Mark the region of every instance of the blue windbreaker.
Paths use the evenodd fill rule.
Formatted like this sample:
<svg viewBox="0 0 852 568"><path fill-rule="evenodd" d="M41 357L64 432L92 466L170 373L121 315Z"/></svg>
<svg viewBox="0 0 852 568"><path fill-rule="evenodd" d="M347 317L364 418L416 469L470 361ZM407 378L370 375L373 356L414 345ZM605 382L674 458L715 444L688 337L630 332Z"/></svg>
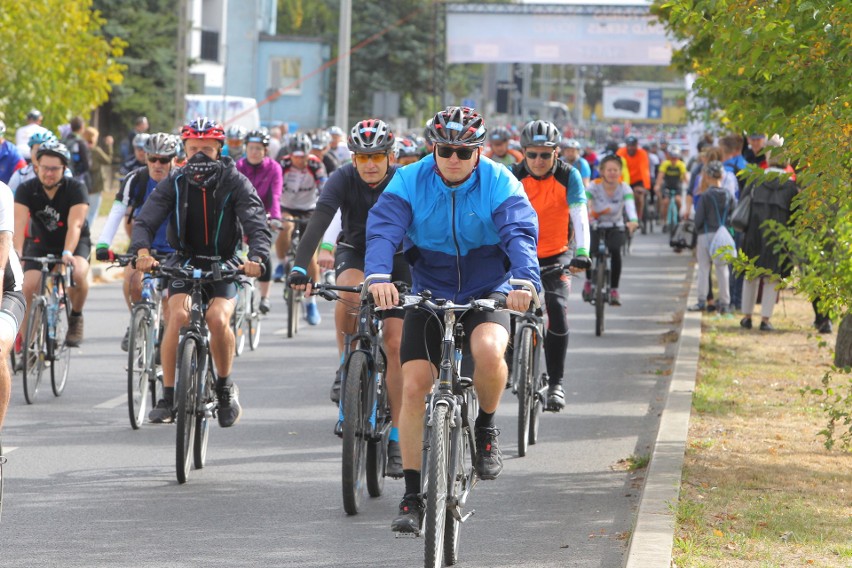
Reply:
<svg viewBox="0 0 852 568"><path fill-rule="evenodd" d="M413 291L431 290L435 298L464 302L472 298L482 298L495 291L509 292L508 278L528 279L541 291L537 254L538 224L537 217L520 183L505 166L482 157L471 178L458 187L448 187L435 171L434 156L428 156L418 162L399 169L368 215L365 275L391 273L394 252L402 240L406 258L411 266Z"/></svg>

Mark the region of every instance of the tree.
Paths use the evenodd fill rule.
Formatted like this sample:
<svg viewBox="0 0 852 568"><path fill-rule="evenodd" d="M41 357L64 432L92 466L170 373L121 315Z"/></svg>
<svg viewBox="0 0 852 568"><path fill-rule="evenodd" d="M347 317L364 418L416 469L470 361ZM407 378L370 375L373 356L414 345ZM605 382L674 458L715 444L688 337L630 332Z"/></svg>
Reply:
<svg viewBox="0 0 852 568"><path fill-rule="evenodd" d="M786 138L782 152L798 167L797 182L801 188L790 227L770 226L777 247L800 268L792 276L798 289L819 302L822 309L842 319L835 349L835 365L848 368L852 361L852 254L852 202L849 198L852 182L852 86L852 8L849 3L832 0L777 0L772 2L719 0L657 0L651 9L683 46L675 53L675 62L683 71L695 73L697 91L724 112L723 122L733 131L780 133ZM852 395L837 399L850 411L852 411ZM843 426L850 428L845 440L852 443L852 419ZM852 380L844 387L852 394Z"/></svg>
<svg viewBox="0 0 852 568"><path fill-rule="evenodd" d="M9 128L25 123L26 113L32 108L38 108L44 115L44 125L53 129L75 115L87 116L92 110L107 99L113 86L121 83L124 67L118 60L125 44L118 38L107 40L101 31L105 20L91 10L92 0L80 0L73 2L54 0L40 0L36 2L16 2L12 0L1 0L0 5L0 69L4 70L0 85L0 109Z"/></svg>

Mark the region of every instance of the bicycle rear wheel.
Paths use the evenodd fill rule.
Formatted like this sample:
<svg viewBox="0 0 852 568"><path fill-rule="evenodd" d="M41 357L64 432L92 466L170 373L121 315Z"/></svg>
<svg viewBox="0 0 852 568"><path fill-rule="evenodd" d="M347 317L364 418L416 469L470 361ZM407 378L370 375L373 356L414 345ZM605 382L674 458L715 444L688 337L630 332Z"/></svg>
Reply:
<svg viewBox="0 0 852 568"><path fill-rule="evenodd" d="M238 357L243 353L246 341L245 329L246 313L246 298L247 290L241 283L238 290L235 309L231 318L231 325L235 340L235 355Z"/></svg>
<svg viewBox="0 0 852 568"><path fill-rule="evenodd" d="M431 422L425 483L425 567L441 568L444 549L444 543L447 515L448 463L450 430L449 425L448 407L442 404L434 406Z"/></svg>
<svg viewBox="0 0 852 568"><path fill-rule="evenodd" d="M247 318L249 341L250 350L256 350L259 344L261 329L260 307L261 293L254 285L252 288L249 316Z"/></svg>
<svg viewBox="0 0 852 568"><path fill-rule="evenodd" d="M196 413L196 419L194 435L193 454L193 461L195 469L201 469L205 466L209 437L209 433L210 417L205 409L215 403L214 386L214 379L211 370L212 363L208 360L208 368L204 382L198 385L199 390L198 393L199 398L203 403L205 410Z"/></svg>
<svg viewBox="0 0 852 568"><path fill-rule="evenodd" d="M367 421L370 411L365 404L366 395L364 387L369 379L369 367L366 355L359 351L354 351L349 358L342 388L342 402L344 410L342 456L342 486L344 509L348 515L357 514L366 485L366 460L367 446L365 433L368 427Z"/></svg>
<svg viewBox="0 0 852 568"><path fill-rule="evenodd" d="M370 406L375 406L375 419L377 423L376 432L382 435L377 439L370 439L367 444L366 467L366 478L368 494L372 497L380 497L383 492L387 462L387 447L389 439L391 426L390 421L390 411L388 406L386 385L383 384L381 390L382 396L376 401L376 393L380 390L375 387L375 381L371 379L370 383L372 396L365 398ZM382 361L376 361L374 367L382 370L385 366ZM380 350L378 357L382 357Z"/></svg>
<svg viewBox="0 0 852 568"><path fill-rule="evenodd" d="M27 319L21 356L22 374L25 400L29 404L34 404L45 365L44 357L45 351L44 297L32 298Z"/></svg>
<svg viewBox="0 0 852 568"><path fill-rule="evenodd" d="M525 457L528 448L532 401L534 395L533 391L532 362L532 330L527 327L522 329L519 342L515 349L517 374L518 418L518 456Z"/></svg>
<svg viewBox="0 0 852 568"><path fill-rule="evenodd" d="M48 352L51 357L51 384L54 395L58 397L63 393L67 381L71 352L71 348L66 341L69 323L69 307L66 299L58 305L54 325L54 341L50 344Z"/></svg>
<svg viewBox="0 0 852 568"><path fill-rule="evenodd" d="M595 294L595 336L601 336L604 330L604 311L606 299L606 275L605 258L599 259L596 267L595 280L596 289Z"/></svg>
<svg viewBox="0 0 852 568"><path fill-rule="evenodd" d="M193 455L192 448L194 440L194 431L196 423L196 413L198 386L198 360L197 347L194 339L188 338L182 346L178 370L176 390L178 396L176 418L177 427L176 440L176 470L178 483L186 483L192 462Z"/></svg>
<svg viewBox="0 0 852 568"><path fill-rule="evenodd" d="M544 405L544 401L540 393L548 387L545 374L540 374L535 378L534 383L532 407L528 440L530 445L536 445L540 428L540 420Z"/></svg>
<svg viewBox="0 0 852 568"><path fill-rule="evenodd" d="M148 339L151 335L149 313L147 307L141 306L134 309L132 313L128 349L127 381L128 395L128 408L131 427L135 430L140 428L144 422L147 403L148 393L151 387L150 374L153 369L153 346L149 344Z"/></svg>

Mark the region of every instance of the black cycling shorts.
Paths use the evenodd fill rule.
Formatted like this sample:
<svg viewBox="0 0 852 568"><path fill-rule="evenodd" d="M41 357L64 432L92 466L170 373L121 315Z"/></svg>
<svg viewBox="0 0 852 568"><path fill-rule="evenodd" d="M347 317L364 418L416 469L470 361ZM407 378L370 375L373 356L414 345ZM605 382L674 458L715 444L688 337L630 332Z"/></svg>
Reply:
<svg viewBox="0 0 852 568"><path fill-rule="evenodd" d="M63 251L62 249L57 250L49 248L42 243L36 242L28 239L24 247L24 252L23 256L40 257L52 254L60 258ZM74 256L82 257L88 261L91 250L91 244L90 237L86 235L80 237L78 244L74 251ZM25 272L29 270L40 270L42 266L38 263L33 261L23 261L23 269Z"/></svg>
<svg viewBox="0 0 852 568"><path fill-rule="evenodd" d="M335 253L335 274L337 278L346 270L354 269L363 272L365 264L364 255L360 252L351 247L344 244L338 244ZM404 282L409 285L411 285L410 267L402 254L394 254L391 278L392 282ZM382 319L388 317L403 318L405 314L404 310L400 309L393 309L391 310L383 310L378 312Z"/></svg>
<svg viewBox="0 0 852 568"><path fill-rule="evenodd" d="M307 222L311 217L315 210L297 210L281 207L281 213L283 217L290 218L298 219ZM285 220L284 223L288 223Z"/></svg>
<svg viewBox="0 0 852 568"><path fill-rule="evenodd" d="M439 369L441 358L441 346L443 339L443 317L424 310L406 311L404 319L400 353L400 360L402 364L415 360L428 360ZM487 322L499 323L509 334L511 317L507 311L492 312L469 311L462 313L456 321L463 324L466 342L478 325ZM463 347L464 352L470 352L467 343Z"/></svg>
<svg viewBox="0 0 852 568"><path fill-rule="evenodd" d="M236 297L237 291L237 285L235 282L224 281L218 282L207 283L202 286L204 301L209 303L213 298L220 298L231 299ZM176 294L191 294L192 284L191 280L176 279L170 279L168 287L169 298ZM184 258L179 259L180 265L189 266L202 269L204 271L209 271L213 261L206 259L195 257Z"/></svg>

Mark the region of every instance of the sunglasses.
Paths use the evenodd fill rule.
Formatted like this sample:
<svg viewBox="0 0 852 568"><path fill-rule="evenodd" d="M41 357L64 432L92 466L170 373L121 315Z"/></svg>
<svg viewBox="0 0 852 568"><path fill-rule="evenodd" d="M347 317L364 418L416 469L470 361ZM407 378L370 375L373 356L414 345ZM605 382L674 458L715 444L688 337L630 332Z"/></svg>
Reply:
<svg viewBox="0 0 852 568"><path fill-rule="evenodd" d="M477 148L469 147L462 147L460 148L448 146L436 146L436 152L439 157L447 159L451 158L453 154L456 154L460 160L470 160Z"/></svg>
<svg viewBox="0 0 852 568"><path fill-rule="evenodd" d="M149 163L153 163L158 162L161 164L168 164L172 161L172 157L160 157L148 156L147 160L148 160Z"/></svg>
<svg viewBox="0 0 852 568"><path fill-rule="evenodd" d="M377 153L375 154L354 154L353 158L355 162L359 164L364 165L372 161L373 163L380 164L388 158L388 153Z"/></svg>
<svg viewBox="0 0 852 568"><path fill-rule="evenodd" d="M543 152L538 153L534 152L529 152L529 151L524 154L528 160L535 160L539 158L544 159L550 159L553 155L553 151Z"/></svg>

